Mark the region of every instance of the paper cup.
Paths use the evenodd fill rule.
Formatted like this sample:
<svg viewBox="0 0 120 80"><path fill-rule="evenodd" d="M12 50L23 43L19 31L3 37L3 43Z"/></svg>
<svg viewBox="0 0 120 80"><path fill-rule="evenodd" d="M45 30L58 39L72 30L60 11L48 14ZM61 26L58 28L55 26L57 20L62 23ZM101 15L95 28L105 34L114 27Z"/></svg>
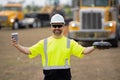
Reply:
<svg viewBox="0 0 120 80"><path fill-rule="evenodd" d="M11 33L13 39L14 38L17 42L18 40L18 33Z"/></svg>

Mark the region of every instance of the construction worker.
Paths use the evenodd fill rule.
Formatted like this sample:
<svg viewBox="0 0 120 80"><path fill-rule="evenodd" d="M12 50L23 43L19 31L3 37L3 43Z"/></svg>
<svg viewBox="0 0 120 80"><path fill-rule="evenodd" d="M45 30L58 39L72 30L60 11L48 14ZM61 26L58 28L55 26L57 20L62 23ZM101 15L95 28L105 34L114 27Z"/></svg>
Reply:
<svg viewBox="0 0 120 80"><path fill-rule="evenodd" d="M63 33L64 26L65 22L63 16L60 15L60 14L56 14L52 16L50 24L51 24L51 28L53 32L52 36L49 37L45 39L39 41L39 42L34 45L30 47L25 47L19 44L18 41L14 40L16 39L12 37L11 39L12 43L13 46L17 48L17 49L23 53L28 55L31 58L33 58L37 56L37 55L41 55L42 61L43 70L44 76L45 74L44 80L71 80L70 61L70 56L72 55L76 56L80 58L82 58L84 55L89 54L95 50L96 49L92 46L88 47L84 47L79 44L75 41L64 36Z"/></svg>

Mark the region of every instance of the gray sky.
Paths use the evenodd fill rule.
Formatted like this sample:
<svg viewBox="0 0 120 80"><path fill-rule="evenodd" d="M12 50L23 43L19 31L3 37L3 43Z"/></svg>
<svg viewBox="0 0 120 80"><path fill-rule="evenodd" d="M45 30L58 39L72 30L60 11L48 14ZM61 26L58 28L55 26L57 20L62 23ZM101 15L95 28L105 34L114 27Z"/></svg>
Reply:
<svg viewBox="0 0 120 80"><path fill-rule="evenodd" d="M44 6L46 2L46 0L25 0L24 6L27 5L34 3L37 5L42 6ZM3 5L7 3L7 1L10 1L17 2L22 0L0 0L0 5ZM60 4L71 4L71 1L70 3L71 0L59 0L60 2Z"/></svg>

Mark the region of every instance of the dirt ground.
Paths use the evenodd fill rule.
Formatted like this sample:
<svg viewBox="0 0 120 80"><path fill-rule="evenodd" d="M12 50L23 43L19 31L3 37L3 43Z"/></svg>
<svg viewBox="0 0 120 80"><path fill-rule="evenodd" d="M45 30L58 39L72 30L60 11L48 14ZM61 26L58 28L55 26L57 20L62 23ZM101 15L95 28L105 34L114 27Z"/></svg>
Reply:
<svg viewBox="0 0 120 80"><path fill-rule="evenodd" d="M50 28L38 28L34 29L26 29L16 30L4 29L0 30L0 80L42 80L43 78L41 62L41 60L40 56L37 57L33 59L29 59L28 56L23 54L10 45L10 37L12 32L18 32L19 34L19 41L21 45L28 46L28 47L34 44L40 40L51 35L51 31ZM71 58L72 80L120 80L120 47L116 48L112 48L107 50L96 50L91 54L87 55L82 59L77 58L72 56ZM119 44L120 46L120 41Z"/></svg>

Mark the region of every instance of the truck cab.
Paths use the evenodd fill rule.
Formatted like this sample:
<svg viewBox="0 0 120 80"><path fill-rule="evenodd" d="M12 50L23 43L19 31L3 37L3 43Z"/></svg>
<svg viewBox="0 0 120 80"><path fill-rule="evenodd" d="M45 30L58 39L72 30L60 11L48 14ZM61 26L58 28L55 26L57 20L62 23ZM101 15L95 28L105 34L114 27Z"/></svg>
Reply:
<svg viewBox="0 0 120 80"><path fill-rule="evenodd" d="M73 9L74 11L74 15L73 19L75 19L69 23L69 30L68 37L73 39L77 41L109 41L114 47L118 47L118 34L119 30L117 16L117 9L116 4L117 6L117 0L80 0L80 6L77 7Z"/></svg>
<svg viewBox="0 0 120 80"><path fill-rule="evenodd" d="M24 18L24 14L22 10L22 5L21 4L13 3L9 3L5 5L4 5L2 9L2 11L0 11L0 27L11 27L13 29L18 29L19 27L19 21L23 19Z"/></svg>

